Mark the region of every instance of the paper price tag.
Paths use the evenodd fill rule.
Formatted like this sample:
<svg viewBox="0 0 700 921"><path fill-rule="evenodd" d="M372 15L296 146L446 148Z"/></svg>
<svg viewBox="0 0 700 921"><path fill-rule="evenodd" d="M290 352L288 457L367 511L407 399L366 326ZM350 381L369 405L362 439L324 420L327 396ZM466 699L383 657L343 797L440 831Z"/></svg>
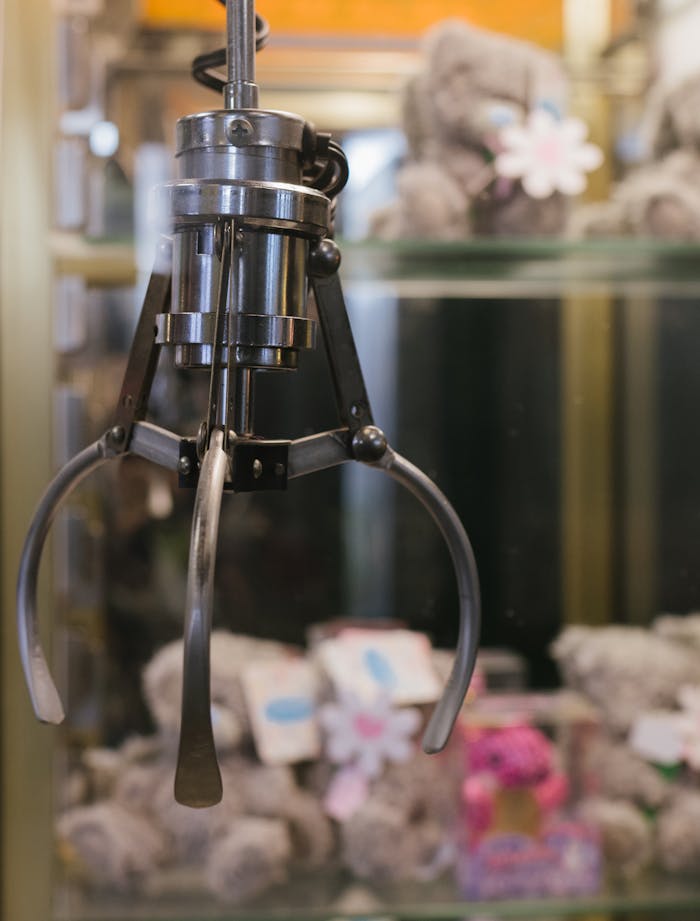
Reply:
<svg viewBox="0 0 700 921"><path fill-rule="evenodd" d="M293 763L320 757L321 741L316 715L317 682L313 668L303 658L280 661L251 663L242 673L242 683L251 721L256 749L261 761L271 765Z"/></svg>
<svg viewBox="0 0 700 921"><path fill-rule="evenodd" d="M318 655L337 692L348 692L370 702L380 694L388 695L391 701L397 705L432 703L440 696L441 688L432 664L430 643L424 635L406 630L366 630L350 628L341 632L337 637L321 641L318 646Z"/></svg>

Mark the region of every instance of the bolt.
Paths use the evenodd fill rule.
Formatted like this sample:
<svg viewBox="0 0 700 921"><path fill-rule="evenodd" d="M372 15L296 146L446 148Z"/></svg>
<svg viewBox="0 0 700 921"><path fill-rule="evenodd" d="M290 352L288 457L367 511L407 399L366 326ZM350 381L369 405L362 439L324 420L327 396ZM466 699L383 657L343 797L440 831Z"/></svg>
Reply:
<svg viewBox="0 0 700 921"><path fill-rule="evenodd" d="M179 459L177 467L178 473L183 476L188 476L191 472L192 466L190 458L186 456L179 457Z"/></svg>
<svg viewBox="0 0 700 921"><path fill-rule="evenodd" d="M253 135L254 129L252 123L247 119L241 116L232 119L228 127L228 135L231 142L234 146L241 146L246 144L249 138Z"/></svg>
<svg viewBox="0 0 700 921"><path fill-rule="evenodd" d="M120 425L116 425L111 429L110 434L111 440L116 444L120 444L125 440L126 434L124 427Z"/></svg>
<svg viewBox="0 0 700 921"><path fill-rule="evenodd" d="M262 476L263 472L263 467L262 462L258 459L253 460L252 470L254 479L258 479Z"/></svg>
<svg viewBox="0 0 700 921"><path fill-rule="evenodd" d="M282 462L277 462L274 467L274 472L276 477L280 478L284 476L285 472L285 466Z"/></svg>

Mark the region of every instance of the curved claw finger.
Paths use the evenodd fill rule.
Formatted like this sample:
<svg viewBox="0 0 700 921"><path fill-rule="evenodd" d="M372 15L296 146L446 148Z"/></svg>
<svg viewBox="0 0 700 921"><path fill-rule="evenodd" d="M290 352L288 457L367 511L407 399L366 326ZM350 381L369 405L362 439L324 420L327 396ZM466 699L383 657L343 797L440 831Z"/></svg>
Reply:
<svg viewBox="0 0 700 921"><path fill-rule="evenodd" d="M418 468L389 448L377 465L416 496L436 522L449 548L457 580L460 614L460 625L455 661L444 691L432 715L423 737L423 749L430 754L437 753L445 747L462 706L474 669L478 647L481 611L478 574L470 542L458 516L445 496L432 480Z"/></svg>
<svg viewBox="0 0 700 921"><path fill-rule="evenodd" d="M213 606L213 586L221 502L228 459L223 447L224 433L216 429L202 464L193 517L189 558L184 643L182 712L179 749L175 781L175 799L182 804L199 808L214 805L222 799L222 782L217 760L211 721L210 680L210 642Z"/></svg>
<svg viewBox="0 0 700 921"><path fill-rule="evenodd" d="M64 720L64 711L41 644L37 608L37 584L42 551L52 523L60 504L87 475L107 460L103 439L99 440L83 450L65 465L48 486L37 507L24 543L18 574L16 601L17 607L17 622L20 656L33 707L38 719L43 722L57 724Z"/></svg>

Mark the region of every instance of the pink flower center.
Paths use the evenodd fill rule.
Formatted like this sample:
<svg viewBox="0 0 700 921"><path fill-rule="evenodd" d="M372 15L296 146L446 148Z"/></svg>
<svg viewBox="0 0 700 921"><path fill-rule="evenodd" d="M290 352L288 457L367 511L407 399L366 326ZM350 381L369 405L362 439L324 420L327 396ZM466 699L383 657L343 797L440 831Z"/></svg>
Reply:
<svg viewBox="0 0 700 921"><path fill-rule="evenodd" d="M358 714L353 721L353 726L358 735L362 738L369 739L374 739L379 737L384 733L385 727L385 721L369 714Z"/></svg>
<svg viewBox="0 0 700 921"><path fill-rule="evenodd" d="M563 159L564 146L559 138L555 135L551 135L537 144L535 152L537 159L543 164L551 167L559 164Z"/></svg>

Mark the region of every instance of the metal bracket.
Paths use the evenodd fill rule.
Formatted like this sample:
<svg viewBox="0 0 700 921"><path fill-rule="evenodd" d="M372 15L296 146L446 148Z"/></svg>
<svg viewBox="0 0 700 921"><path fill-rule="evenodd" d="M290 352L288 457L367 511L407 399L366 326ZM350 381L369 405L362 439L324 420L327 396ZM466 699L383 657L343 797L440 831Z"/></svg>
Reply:
<svg viewBox="0 0 700 921"><path fill-rule="evenodd" d="M172 241L164 236L159 244L153 271L151 275L132 343L122 384L111 427L106 437L106 448L109 456L116 456L129 450L134 423L144 419L159 355L159 347L156 343L156 320L158 315L169 311L172 280L171 268L172 256Z"/></svg>
<svg viewBox="0 0 700 921"><path fill-rule="evenodd" d="M340 265L340 253L334 241L326 239L322 241L312 250L309 261L309 274L316 302L320 326L329 363L340 419L353 434L360 429L373 424L372 412L339 278L337 272Z"/></svg>
<svg viewBox="0 0 700 921"><path fill-rule="evenodd" d="M236 439L231 447L232 465L232 476L231 487L234 492L245 492L279 490L285 490L287 485L290 441L277 440Z"/></svg>

